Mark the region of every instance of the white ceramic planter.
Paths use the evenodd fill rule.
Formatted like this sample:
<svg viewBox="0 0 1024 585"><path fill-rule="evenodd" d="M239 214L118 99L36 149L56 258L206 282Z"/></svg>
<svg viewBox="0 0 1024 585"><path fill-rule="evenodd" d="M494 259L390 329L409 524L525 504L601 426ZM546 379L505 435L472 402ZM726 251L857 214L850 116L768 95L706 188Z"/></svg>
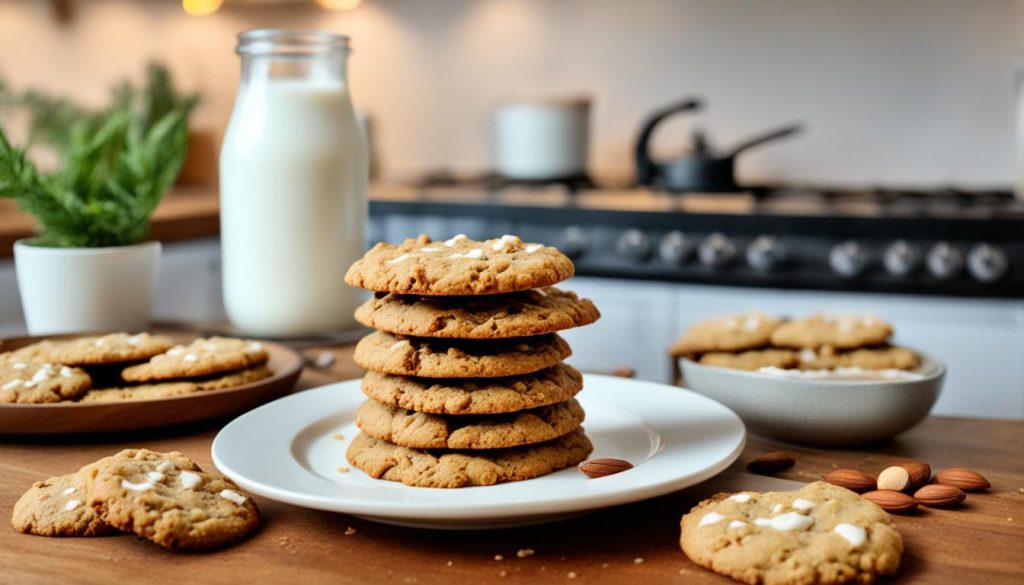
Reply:
<svg viewBox="0 0 1024 585"><path fill-rule="evenodd" d="M55 248L34 246L21 239L14 246L17 279L28 330L33 335L57 333L108 330L142 331L149 327L158 271L161 246L159 242L147 242L135 245L103 248Z"/></svg>

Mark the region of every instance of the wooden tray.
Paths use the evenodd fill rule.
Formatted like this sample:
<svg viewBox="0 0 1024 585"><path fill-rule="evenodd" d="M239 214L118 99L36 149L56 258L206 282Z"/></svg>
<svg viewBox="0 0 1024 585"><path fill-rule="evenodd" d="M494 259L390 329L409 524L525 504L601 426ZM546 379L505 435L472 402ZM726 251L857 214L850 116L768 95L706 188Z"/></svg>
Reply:
<svg viewBox="0 0 1024 585"><path fill-rule="evenodd" d="M273 372L273 376L256 382L230 388L207 391L163 399L101 403L0 404L0 435L12 435L90 433L147 429L199 421L244 412L271 400L287 394L292 390L302 371L304 360L298 352L282 344L261 341L269 356L268 365ZM15 338L0 340L0 351L8 351L45 339L56 339L83 335L62 335ZM199 335L176 332L154 331L185 343Z"/></svg>

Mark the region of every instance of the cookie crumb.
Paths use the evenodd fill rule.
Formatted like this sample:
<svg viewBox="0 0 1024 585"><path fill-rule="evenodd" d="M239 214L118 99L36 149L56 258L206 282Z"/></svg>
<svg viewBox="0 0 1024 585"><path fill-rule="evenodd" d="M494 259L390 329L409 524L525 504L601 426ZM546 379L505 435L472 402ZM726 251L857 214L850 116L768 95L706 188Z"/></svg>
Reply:
<svg viewBox="0 0 1024 585"><path fill-rule="evenodd" d="M356 528L349 526L345 529L344 535L347 536L351 536L356 534L357 532Z"/></svg>
<svg viewBox="0 0 1024 585"><path fill-rule="evenodd" d="M577 574L573 571L571 571L567 573L567 577L570 579L574 579L577 578Z"/></svg>
<svg viewBox="0 0 1024 585"><path fill-rule="evenodd" d="M332 434L332 438L339 441L343 441L345 440L345 436L341 433L340 432L333 435Z"/></svg>
<svg viewBox="0 0 1024 585"><path fill-rule="evenodd" d="M500 561L504 560L504 559L503 555L499 554L497 554L494 556L494 560L496 561Z"/></svg>
<svg viewBox="0 0 1024 585"><path fill-rule="evenodd" d="M340 473L348 473L351 469L345 466L339 466L336 470Z"/></svg>
<svg viewBox="0 0 1024 585"><path fill-rule="evenodd" d="M644 558L640 557L638 557L634 559L634 564L640 564L644 563Z"/></svg>
<svg viewBox="0 0 1024 585"><path fill-rule="evenodd" d="M527 548L525 549L521 549L517 551L517 558L525 558L534 555L535 551L532 549Z"/></svg>
<svg viewBox="0 0 1024 585"><path fill-rule="evenodd" d="M503 570L499 572L499 576L503 578L507 577L507 571L505 570Z"/></svg>
<svg viewBox="0 0 1024 585"><path fill-rule="evenodd" d="M453 561L449 560L450 561L447 561L446 565L450 567L453 566Z"/></svg>

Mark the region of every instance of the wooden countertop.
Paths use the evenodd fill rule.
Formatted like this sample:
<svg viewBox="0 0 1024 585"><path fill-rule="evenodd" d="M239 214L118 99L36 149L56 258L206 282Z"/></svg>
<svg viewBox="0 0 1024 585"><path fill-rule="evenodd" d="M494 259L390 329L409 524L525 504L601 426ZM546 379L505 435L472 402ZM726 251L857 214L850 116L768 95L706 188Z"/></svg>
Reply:
<svg viewBox="0 0 1024 585"><path fill-rule="evenodd" d="M988 493L970 494L964 505L954 510L923 509L912 515L894 517L907 545L899 577L884 582L941 584L1024 583L1024 422L931 418L893 442L861 450L833 450L785 447L797 457L797 465L774 478L747 473L745 462L780 446L753 439L731 469L703 484L656 499L597 512L572 520L527 528L476 532L439 532L381 525L340 514L315 511L257 498L264 520L262 529L250 539L224 550L203 554L173 553L131 536L57 539L24 535L0 526L0 582L9 583L223 583L415 583L734 583L691 564L678 548L679 517L705 496L719 491L793 489L840 465L874 472L909 458L930 462L934 470L952 466L972 467L987 476L994 488ZM0 438L0 517L9 518L15 501L35 480L71 472L82 465L127 447L180 450L211 470L210 444L223 420L194 426L130 435L35 439ZM362 375L351 359L351 347L332 348L339 360L329 371L306 370L298 386L302 389ZM517 550L530 548L537 552L528 558L516 558Z"/></svg>
<svg viewBox="0 0 1024 585"><path fill-rule="evenodd" d="M176 187L166 195L152 217L148 239L166 242L216 236L219 232L219 200L215 190L206 188L188 187ZM16 240L33 236L36 224L34 218L18 209L12 200L0 198L0 258L7 258L13 256L13 245Z"/></svg>

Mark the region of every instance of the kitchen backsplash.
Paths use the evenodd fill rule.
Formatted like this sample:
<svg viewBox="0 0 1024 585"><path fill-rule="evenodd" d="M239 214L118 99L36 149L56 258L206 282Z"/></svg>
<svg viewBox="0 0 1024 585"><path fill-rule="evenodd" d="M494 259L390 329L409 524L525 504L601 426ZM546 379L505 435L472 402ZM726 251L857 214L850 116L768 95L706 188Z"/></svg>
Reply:
<svg viewBox="0 0 1024 585"><path fill-rule="evenodd" d="M709 106L697 121L721 144L790 121L804 121L808 130L798 138L749 154L740 165L741 179L857 184L917 184L1010 185L1014 178L1014 71L1022 65L1024 3L1007 0L875 0L858 2L695 0L445 0L366 0L352 12L330 13L306 4L229 3L212 17L189 17L171 0L95 0L77 2L70 22L55 22L49 1L5 0L0 1L0 77L16 87L39 87L99 102L109 85L153 57L167 61L182 82L205 95L198 121L220 134L227 122L238 77L234 33L255 27L320 28L351 34L355 47L350 76L357 105L373 117L378 161L385 177L406 177L441 167L470 171L492 167L490 118L496 101L509 96L589 94L593 99L591 166L599 175L627 177L632 173L632 145L641 120L653 109L690 93L706 97ZM684 138L680 123L659 131L655 146L661 153L680 149Z"/></svg>

